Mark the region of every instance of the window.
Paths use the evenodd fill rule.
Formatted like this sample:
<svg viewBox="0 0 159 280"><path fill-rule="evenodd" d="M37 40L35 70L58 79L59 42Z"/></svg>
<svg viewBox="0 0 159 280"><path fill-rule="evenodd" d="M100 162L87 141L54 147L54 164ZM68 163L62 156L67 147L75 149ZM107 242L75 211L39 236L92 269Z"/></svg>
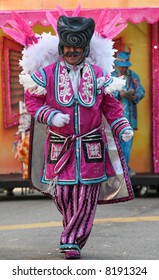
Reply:
<svg viewBox="0 0 159 280"><path fill-rule="evenodd" d="M19 60L20 60L22 56L21 52L23 48L21 45L12 40L5 37L3 37L2 40L2 76L3 98L3 104L4 120L4 124L6 128L13 126L18 124L19 118L19 101L23 100L24 93L23 86L19 84L19 75L22 69L19 65Z"/></svg>

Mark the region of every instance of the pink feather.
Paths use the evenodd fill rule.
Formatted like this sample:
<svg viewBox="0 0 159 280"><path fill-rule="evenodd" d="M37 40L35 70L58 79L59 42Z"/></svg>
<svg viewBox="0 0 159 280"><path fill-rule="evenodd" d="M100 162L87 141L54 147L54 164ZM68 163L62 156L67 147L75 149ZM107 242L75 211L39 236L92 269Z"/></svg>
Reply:
<svg viewBox="0 0 159 280"><path fill-rule="evenodd" d="M107 38L112 39L116 36L125 28L126 28L127 24L121 24L119 23L119 19L121 16L120 12L119 14L118 14L111 20L109 20L109 23L105 24L104 29L102 25L101 26L101 27L98 32L104 37Z"/></svg>
<svg viewBox="0 0 159 280"><path fill-rule="evenodd" d="M78 16L79 13L81 8L81 4L79 4L77 8L75 10L72 15L72 17L74 17Z"/></svg>
<svg viewBox="0 0 159 280"><path fill-rule="evenodd" d="M119 20L120 15L115 16L111 21L110 19L109 23L106 24L103 30L103 33L107 34L108 31L109 33L109 31L114 29Z"/></svg>
<svg viewBox="0 0 159 280"><path fill-rule="evenodd" d="M46 11L46 16L48 20L48 21L51 25L55 32L57 33L57 21L53 15L50 13L52 12Z"/></svg>
<svg viewBox="0 0 159 280"><path fill-rule="evenodd" d="M7 20L6 23L7 23L14 28L19 30L19 26L16 21L11 20Z"/></svg>
<svg viewBox="0 0 159 280"><path fill-rule="evenodd" d="M107 33L107 38L112 39L116 37L119 33L127 27L127 24L120 24L119 26L115 26L117 27L113 30L109 30L111 31Z"/></svg>
<svg viewBox="0 0 159 280"><path fill-rule="evenodd" d="M13 38L15 40L21 44L27 47L30 45L31 45L38 42L38 39L31 28L19 14L14 11L11 14L14 20L8 20L7 23L13 28L6 27L2 27L2 30L7 34Z"/></svg>
<svg viewBox="0 0 159 280"><path fill-rule="evenodd" d="M101 12L97 20L96 25L96 31L100 33L100 31L104 18L105 20L106 15L106 11L104 10L102 11Z"/></svg>
<svg viewBox="0 0 159 280"><path fill-rule="evenodd" d="M19 31L20 30L24 33L26 37L30 37L34 36L34 33L30 26L29 26L19 14L14 11L13 13L12 11L12 15L14 19L17 23L19 27Z"/></svg>
<svg viewBox="0 0 159 280"><path fill-rule="evenodd" d="M56 6L60 17L62 15L68 16L66 11L61 7L57 5Z"/></svg>
<svg viewBox="0 0 159 280"><path fill-rule="evenodd" d="M52 12L46 11L46 16L48 21L51 25L56 33L57 33L57 21L55 17L50 13ZM56 6L58 10L59 16L62 15L68 16L65 10L61 7L57 5ZM81 7L80 3L74 12L73 12L72 16L77 16L79 14Z"/></svg>
<svg viewBox="0 0 159 280"><path fill-rule="evenodd" d="M1 27L4 32L10 36L16 41L22 45L25 46L26 44L26 39L24 35L25 34L20 33L17 31L7 27Z"/></svg>

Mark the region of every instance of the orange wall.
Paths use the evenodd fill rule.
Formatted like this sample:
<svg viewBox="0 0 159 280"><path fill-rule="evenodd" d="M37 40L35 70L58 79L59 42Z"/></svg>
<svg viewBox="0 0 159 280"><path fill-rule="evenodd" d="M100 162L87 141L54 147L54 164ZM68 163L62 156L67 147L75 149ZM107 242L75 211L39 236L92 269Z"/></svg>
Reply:
<svg viewBox="0 0 159 280"><path fill-rule="evenodd" d="M132 65L130 68L138 74L140 78L141 83L145 90L145 96L138 105L138 129L139 130L135 131L131 156L130 165L133 170L137 172L147 172L152 171L152 148L151 150L152 142L152 136L151 131L152 127L151 122L151 69L151 29L150 25L145 22L139 24L135 24L129 23L128 27L119 35L123 37L125 46L131 47L131 61Z"/></svg>
<svg viewBox="0 0 159 280"><path fill-rule="evenodd" d="M82 8L107 8L123 7L127 8L132 7L146 7L159 6L159 1L157 0L151 0L153 1L147 0L112 0L114 1L106 0L95 1L93 0L70 0L66 1L60 0L52 1L54 0L40 0L42 1L34 0L29 0L25 1L17 0L16 1L10 0L1 0L0 3L0 10L15 10L36 9L55 9L57 4L64 8L68 9L77 7L79 3L81 4Z"/></svg>

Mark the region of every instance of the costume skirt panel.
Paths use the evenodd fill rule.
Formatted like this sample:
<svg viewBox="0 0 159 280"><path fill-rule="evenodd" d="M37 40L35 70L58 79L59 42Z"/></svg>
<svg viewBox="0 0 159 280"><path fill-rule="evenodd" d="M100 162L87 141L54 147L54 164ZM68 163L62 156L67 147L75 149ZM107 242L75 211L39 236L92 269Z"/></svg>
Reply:
<svg viewBox="0 0 159 280"><path fill-rule="evenodd" d="M98 204L104 204L113 203L131 200L134 198L133 190L129 176L127 167L118 139L114 138L111 131L110 127L105 121L105 125L106 127L105 131L108 142L108 151L111 162L115 172L115 175L107 178L109 179L101 183L100 192L98 200ZM32 185L38 190L45 194L51 195L53 190L49 186L49 185L41 181L42 174L45 170L44 169L44 160L45 162L44 152L46 137L46 126L37 122L33 122L31 130L30 146L29 165L29 171L30 175L29 175Z"/></svg>

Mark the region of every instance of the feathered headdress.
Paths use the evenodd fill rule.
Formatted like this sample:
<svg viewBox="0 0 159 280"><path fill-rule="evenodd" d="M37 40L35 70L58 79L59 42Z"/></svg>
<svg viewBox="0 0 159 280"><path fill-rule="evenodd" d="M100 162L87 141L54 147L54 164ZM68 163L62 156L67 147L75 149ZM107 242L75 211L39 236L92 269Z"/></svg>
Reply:
<svg viewBox="0 0 159 280"><path fill-rule="evenodd" d="M22 53L22 59L19 64L22 68L22 74L32 73L36 72L40 68L53 63L58 60L59 56L58 50L59 38L57 32L57 20L51 13L47 10L46 15L48 21L51 25L56 34L51 36L51 33L47 33L43 32L41 35L35 34L31 28L19 14L15 12L12 13L13 20L8 20L7 22L11 27L2 27L3 31L10 36L15 40L24 46ZM120 33L128 24L118 24L120 17L120 13L112 19L109 19L106 11L102 11L96 23L95 31L90 43L90 52L87 58L88 61L99 66L105 70L106 72L111 73L113 69L114 55L116 51L113 47L114 43L112 39ZM57 6L59 16L63 15L68 16L67 12L59 6ZM80 3L72 14L73 18L74 17L78 16L81 8ZM107 21L109 23L103 25L104 19L107 15L108 18Z"/></svg>
<svg viewBox="0 0 159 280"><path fill-rule="evenodd" d="M114 55L117 50L113 49L114 42L111 40L114 38L124 29L126 28L127 24L119 24L120 19L121 15L120 13L116 15L113 19L110 19L109 16L108 12L105 10L100 13L100 14L96 23L94 35L93 36L90 43L90 52L88 58L87 56L87 61L98 66L102 68L107 72L110 73L113 71L114 59ZM46 16L48 20L52 27L55 31L57 34L57 19L50 13L52 12L47 11ZM63 9L57 5L59 16L62 15L68 16L67 12ZM76 9L72 15L72 17L77 16L78 16L81 6L79 5ZM108 23L106 24L101 24L106 21Z"/></svg>

